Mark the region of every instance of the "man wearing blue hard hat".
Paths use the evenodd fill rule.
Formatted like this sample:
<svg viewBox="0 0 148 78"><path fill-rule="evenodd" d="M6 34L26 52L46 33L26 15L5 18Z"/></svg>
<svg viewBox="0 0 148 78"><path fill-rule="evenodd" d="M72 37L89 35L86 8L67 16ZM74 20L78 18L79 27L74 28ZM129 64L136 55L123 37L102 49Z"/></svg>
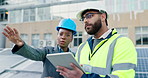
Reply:
<svg viewBox="0 0 148 78"><path fill-rule="evenodd" d="M76 25L74 21L68 18L69 19L62 19L59 24L56 28L57 32L58 30L57 37L57 46L53 47L49 46L47 46L41 49L37 48L33 48L25 43L20 37L18 32L14 27L13 29L8 26L7 25L5 29L4 27L5 32L2 32L11 42L15 44L15 45L12 50L12 53L20 55L33 60L38 61L42 61L43 63L43 73L41 78L49 77L52 78L65 78L57 72L56 73L56 69L46 57L47 54L55 53L70 52L72 51L68 48L69 43L72 42L73 38L73 35L76 34Z"/></svg>
<svg viewBox="0 0 148 78"><path fill-rule="evenodd" d="M92 35L92 37L88 38L87 41L84 42L79 45L81 46L79 46L75 56L76 59L82 67L85 72L84 74L77 66L75 66L72 62L71 67L73 67L73 70L70 70L66 68L61 66L57 66L57 71L61 73L60 74L67 78L134 78L135 74L135 70L137 63L137 53L135 47L133 43L129 38L121 36L122 35L118 34L115 28L109 29L107 20L108 16L106 11L93 8L88 8L81 11L77 14L77 18L81 21L83 21L85 30L89 35Z"/></svg>

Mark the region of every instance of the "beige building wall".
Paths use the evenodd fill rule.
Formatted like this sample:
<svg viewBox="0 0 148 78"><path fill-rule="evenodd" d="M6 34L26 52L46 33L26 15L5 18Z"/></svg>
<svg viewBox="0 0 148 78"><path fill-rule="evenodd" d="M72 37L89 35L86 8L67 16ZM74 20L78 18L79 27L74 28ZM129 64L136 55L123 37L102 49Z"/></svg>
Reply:
<svg viewBox="0 0 148 78"><path fill-rule="evenodd" d="M28 34L29 40L28 44L31 45L32 34L40 34L40 40L43 40L44 33L52 33L52 41L53 39L56 43L57 35L56 26L58 26L58 22L59 24L60 20L52 20L54 21L50 20L52 21L46 21L36 22L22 23L13 24L9 24L7 25L13 28L16 28L19 32L19 34ZM82 26L83 24L77 20L73 20L77 23L77 31L84 31L84 26ZM10 41L7 39L6 42L6 47L11 47L12 46ZM73 47L73 41L70 45L70 47Z"/></svg>
<svg viewBox="0 0 148 78"><path fill-rule="evenodd" d="M128 35L130 39L135 43L133 44L136 44L135 35L135 27L146 26L148 27L148 20L147 22L148 18L148 10L144 10L146 11L137 12L125 13L119 14L115 14L109 15L109 23L110 29L112 27L119 28L124 27L128 27ZM143 46L139 45L138 46L136 45L138 47L147 47L148 45L141 45Z"/></svg>
<svg viewBox="0 0 148 78"><path fill-rule="evenodd" d="M148 26L148 20L147 22L148 14L148 10L141 12L134 12L118 14L113 14L109 15L108 24L109 22L109 28L113 28L128 27L128 34L129 38L134 42L135 45L135 27L144 26ZM50 21L43 21L37 22L21 23L13 24L9 24L9 26L13 27L19 30L20 33L23 33L28 34L29 38L29 43L27 44L31 45L31 35L36 33L40 34L40 39L44 39L43 38L44 33L52 33L52 39L56 41L57 33L56 29L55 29L59 22L59 20L52 20ZM77 30L78 32L82 32L83 35L82 40L85 41L86 41L89 36L86 32L85 32L83 23L75 19L73 20L76 22L77 26ZM9 40L7 38L6 43L6 47L11 47L10 44ZM70 47L73 47L73 41L70 45ZM148 46L148 45L144 45L144 46ZM136 47L140 47L142 46L138 46Z"/></svg>

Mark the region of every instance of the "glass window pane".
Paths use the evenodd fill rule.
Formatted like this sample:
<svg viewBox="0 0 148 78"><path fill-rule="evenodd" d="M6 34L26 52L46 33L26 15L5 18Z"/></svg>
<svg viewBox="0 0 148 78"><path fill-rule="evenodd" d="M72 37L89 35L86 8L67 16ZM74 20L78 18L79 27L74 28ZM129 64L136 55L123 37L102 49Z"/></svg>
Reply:
<svg viewBox="0 0 148 78"><path fill-rule="evenodd" d="M79 46L82 42L82 38L79 38L79 44L76 46Z"/></svg>
<svg viewBox="0 0 148 78"><path fill-rule="evenodd" d="M142 44L141 39L141 35L140 34L136 34L136 45L141 45Z"/></svg>
<svg viewBox="0 0 148 78"><path fill-rule="evenodd" d="M120 33L121 33L121 28L116 28L117 32Z"/></svg>
<svg viewBox="0 0 148 78"><path fill-rule="evenodd" d="M148 45L148 34L147 34L143 35L143 36L142 40L144 45Z"/></svg>
<svg viewBox="0 0 148 78"><path fill-rule="evenodd" d="M30 9L30 13L29 11L30 15L29 13L30 17L30 21L35 21L35 9Z"/></svg>
<svg viewBox="0 0 148 78"><path fill-rule="evenodd" d="M122 27L124 28L116 28L117 32L122 35L128 37L128 28L126 27Z"/></svg>
<svg viewBox="0 0 148 78"><path fill-rule="evenodd" d="M45 7L43 8L38 8L37 17L37 19L38 21L43 20L50 20L51 18L50 7Z"/></svg>
<svg viewBox="0 0 148 78"><path fill-rule="evenodd" d="M29 10L24 10L23 18L23 22L28 22L29 20Z"/></svg>
<svg viewBox="0 0 148 78"><path fill-rule="evenodd" d="M78 39L74 38L74 46L77 46L77 40Z"/></svg>
<svg viewBox="0 0 148 78"><path fill-rule="evenodd" d="M32 46L37 47L38 47L39 41L39 34L32 34Z"/></svg>
<svg viewBox="0 0 148 78"><path fill-rule="evenodd" d="M75 34L74 36L74 40L73 45L76 46L80 45L82 42L82 32L77 32L76 36Z"/></svg>
<svg viewBox="0 0 148 78"><path fill-rule="evenodd" d="M136 44L141 45L148 45L148 30L147 32L148 28L148 27L144 27L140 26L142 27L136 27L135 31L136 29L135 33L136 31Z"/></svg>
<svg viewBox="0 0 148 78"><path fill-rule="evenodd" d="M126 32L124 33L128 32L127 29L128 28L122 28L122 32Z"/></svg>
<svg viewBox="0 0 148 78"><path fill-rule="evenodd" d="M28 43L28 35L26 34L22 34L20 35L22 39L25 43Z"/></svg>
<svg viewBox="0 0 148 78"><path fill-rule="evenodd" d="M135 32L137 33L141 33L141 27L136 27Z"/></svg>
<svg viewBox="0 0 148 78"><path fill-rule="evenodd" d="M79 32L79 36L82 36L82 32Z"/></svg>
<svg viewBox="0 0 148 78"><path fill-rule="evenodd" d="M50 33L45 33L44 36L44 40L51 40L52 38L52 34Z"/></svg>
<svg viewBox="0 0 148 78"><path fill-rule="evenodd" d="M142 27L143 32L142 30L143 33L148 33L148 27Z"/></svg>
<svg viewBox="0 0 148 78"><path fill-rule="evenodd" d="M9 18L10 16L9 21L11 23L20 23L21 21L22 16L21 18L22 13L21 10L13 10L15 11L10 11L9 14Z"/></svg>

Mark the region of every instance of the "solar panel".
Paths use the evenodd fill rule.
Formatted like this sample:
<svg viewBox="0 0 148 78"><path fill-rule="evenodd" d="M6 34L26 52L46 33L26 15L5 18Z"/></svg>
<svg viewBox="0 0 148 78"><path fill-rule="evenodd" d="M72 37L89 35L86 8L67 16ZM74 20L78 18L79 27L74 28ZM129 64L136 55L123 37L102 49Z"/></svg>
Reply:
<svg viewBox="0 0 148 78"><path fill-rule="evenodd" d="M138 59L138 64L136 70L136 72L148 72L148 59Z"/></svg>
<svg viewBox="0 0 148 78"><path fill-rule="evenodd" d="M138 57L147 57L148 59L148 49L137 49Z"/></svg>
<svg viewBox="0 0 148 78"><path fill-rule="evenodd" d="M136 73L136 74L135 78L148 78L148 72L147 74L143 73Z"/></svg>
<svg viewBox="0 0 148 78"><path fill-rule="evenodd" d="M137 65L135 78L148 78L148 48L137 48L136 50L137 52L138 58L137 62L138 61Z"/></svg>

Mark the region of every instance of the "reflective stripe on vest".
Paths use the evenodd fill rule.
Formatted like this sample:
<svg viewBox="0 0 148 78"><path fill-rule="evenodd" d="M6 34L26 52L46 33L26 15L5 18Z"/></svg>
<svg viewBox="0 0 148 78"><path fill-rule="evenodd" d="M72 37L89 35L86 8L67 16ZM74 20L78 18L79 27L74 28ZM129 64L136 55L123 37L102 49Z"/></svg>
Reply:
<svg viewBox="0 0 148 78"><path fill-rule="evenodd" d="M83 69L85 72L94 73L101 75L106 75L111 73L105 72L108 71L108 68L95 67L85 64L83 65ZM120 70L124 70L133 69L137 66L135 64L127 63L119 63L121 64L117 64L113 65L113 71Z"/></svg>
<svg viewBox="0 0 148 78"><path fill-rule="evenodd" d="M116 75L107 75L111 78L120 78Z"/></svg>
<svg viewBox="0 0 148 78"><path fill-rule="evenodd" d="M112 60L114 52L114 49L117 39L123 37L121 35L119 36L111 43L108 51L108 55L106 63L106 68L97 67L93 67L89 65L84 64L83 67L83 68L85 72L94 73L101 75L107 75L111 73L113 71L120 70L135 69L136 65L131 63L122 63L113 65L113 68L112 65ZM83 43L79 48L78 53L78 61L80 64L80 53L82 49L86 43L87 42ZM113 75L109 75L114 78L118 78L118 76ZM113 69L114 70L111 69L112 67Z"/></svg>
<svg viewBox="0 0 148 78"><path fill-rule="evenodd" d="M78 63L80 63L80 59L79 59L81 54L80 53L80 52L86 43L87 42L84 43L79 47L78 52Z"/></svg>

